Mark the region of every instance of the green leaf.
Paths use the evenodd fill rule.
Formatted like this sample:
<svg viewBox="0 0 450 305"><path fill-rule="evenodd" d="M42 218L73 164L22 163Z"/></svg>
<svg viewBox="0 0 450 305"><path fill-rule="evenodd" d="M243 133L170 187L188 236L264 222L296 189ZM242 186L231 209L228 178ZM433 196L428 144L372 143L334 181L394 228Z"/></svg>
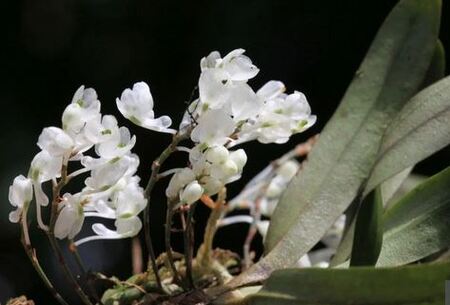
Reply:
<svg viewBox="0 0 450 305"><path fill-rule="evenodd" d="M430 64L438 34L441 0L403 0L394 9L384 23L376 37L337 111L322 133L300 174L294 179L281 199L274 214L266 240L267 256L232 282L230 286L243 284L264 279L273 270L290 266L315 245L334 222L346 209L359 193L373 166L384 130L395 115L418 89Z"/></svg>
<svg viewBox="0 0 450 305"><path fill-rule="evenodd" d="M390 178L385 181L380 185L383 205L387 208L388 203L390 203L392 198L393 198L404 189L404 185L410 180L412 167L410 167ZM344 232L342 239L330 263L330 266L333 267L340 265L348 260L351 255L354 237L355 229L355 218L350 218L347 228Z"/></svg>
<svg viewBox="0 0 450 305"><path fill-rule="evenodd" d="M445 77L446 60L444 47L441 41L438 40L436 45L434 54L430 65L422 85L422 89L432 84Z"/></svg>
<svg viewBox="0 0 450 305"><path fill-rule="evenodd" d="M401 188L402 186L411 174L413 167L408 167L385 181L380 185L382 197L382 200L385 207L389 204L388 203Z"/></svg>
<svg viewBox="0 0 450 305"><path fill-rule="evenodd" d="M350 266L367 266L374 265L377 261L381 248L383 235L382 222L383 204L381 188L377 188L364 198L360 206L356 219L354 237L350 262Z"/></svg>
<svg viewBox="0 0 450 305"><path fill-rule="evenodd" d="M377 264L377 266L394 266L406 264L419 260L450 246L450 236L449 232L450 224L450 167L428 179L410 192L384 214L383 225L385 232L383 238L383 244Z"/></svg>
<svg viewBox="0 0 450 305"><path fill-rule="evenodd" d="M404 196L421 183L425 181L428 177L426 176L421 175L412 173L407 177L393 195L389 200L387 204L385 204L385 210L388 210ZM387 179L382 185L386 182L391 180L392 178Z"/></svg>
<svg viewBox="0 0 450 305"><path fill-rule="evenodd" d="M385 208L389 208L394 203L418 184L419 181L423 181L423 179L416 175L410 173L413 167L411 165L395 175L384 181L381 185L382 200ZM445 53L444 48L440 40L438 40L435 49L431 63L428 68L425 78L420 88L424 88L443 78L445 75ZM337 266L345 262L349 259L352 249L354 236L355 222L353 218L345 231L341 241L330 263L330 266Z"/></svg>
<svg viewBox="0 0 450 305"><path fill-rule="evenodd" d="M374 168L370 178L365 192L367 193L383 181L406 168L415 164L450 144L450 77L447 77L433 85L428 87L415 96L402 110L393 121L387 131Z"/></svg>
<svg viewBox="0 0 450 305"><path fill-rule="evenodd" d="M450 264L446 264L420 265L396 268L355 267L348 269L288 269L275 271L265 283L262 290L248 298L249 304L254 305L364 305L444 305L444 292L445 280L450 279Z"/></svg>

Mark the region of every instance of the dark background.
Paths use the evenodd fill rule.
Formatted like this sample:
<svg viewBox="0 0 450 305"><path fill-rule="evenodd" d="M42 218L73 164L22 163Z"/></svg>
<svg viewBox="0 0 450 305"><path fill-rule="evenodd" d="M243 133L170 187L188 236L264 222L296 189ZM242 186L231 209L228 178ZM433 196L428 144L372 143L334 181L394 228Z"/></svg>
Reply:
<svg viewBox="0 0 450 305"><path fill-rule="evenodd" d="M26 294L41 304L54 303L31 267L18 241L18 228L8 223L7 216L11 209L7 199L7 189L13 178L21 172L26 175L31 158L39 151L35 143L42 128L46 126L60 126L61 112L70 101L75 90L82 84L96 89L102 104L102 113L115 115L137 135L138 141L134 150L141 158L140 175L145 182L148 177L151 162L169 141L168 135L148 132L125 121L115 107L115 99L123 90L137 81L144 80L150 85L155 102L156 115L168 114L178 123L199 74L199 59L213 50L219 50L223 55L238 47L244 48L261 71L251 83L256 89L270 79L281 79L290 91L296 89L306 93L314 113L318 115L318 122L309 132L295 136L288 145L268 145L252 144L244 146L250 158L245 170L244 181L258 172L262 167L297 143L320 131L336 107L383 19L396 2L387 0L293 1L260 0L246 1L184 1L66 0L18 0L1 2L2 22L0 73L1 80L0 161L0 303L15 295ZM92 269L126 278L130 273L129 240L88 243L79 249ZM164 185L156 189L152 220L154 240L158 252L162 251L163 195ZM245 234L245 227L226 228L217 235L217 245L240 253ZM67 292L65 280L55 271L54 261L40 233L32 237L37 245L42 264L49 270L59 289ZM430 175L448 165L449 148L417 166L417 173ZM450 6L444 3L441 38L445 46L450 50ZM206 220L207 210L201 206L197 218L199 235ZM229 188L232 195L242 186L242 181Z"/></svg>

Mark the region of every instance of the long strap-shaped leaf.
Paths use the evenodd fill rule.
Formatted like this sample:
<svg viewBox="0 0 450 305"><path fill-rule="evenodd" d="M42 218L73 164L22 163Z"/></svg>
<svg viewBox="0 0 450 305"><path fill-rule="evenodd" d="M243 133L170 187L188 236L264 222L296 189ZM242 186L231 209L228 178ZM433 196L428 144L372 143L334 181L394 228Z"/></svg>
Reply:
<svg viewBox="0 0 450 305"><path fill-rule="evenodd" d="M404 108L394 120L383 140L382 147L374 169L367 186L366 192L368 192L380 183L406 168L424 159L450 143L450 77L447 77L424 90L414 97Z"/></svg>
<svg viewBox="0 0 450 305"><path fill-rule="evenodd" d="M445 280L450 279L450 263L445 264L425 265L419 265L397 268L386 268L358 267L347 269L287 269L274 272L264 285L261 291L249 297L249 304L254 305L365 305L439 305L444 304L444 290Z"/></svg>
<svg viewBox="0 0 450 305"><path fill-rule="evenodd" d="M430 64L438 34L441 4L440 0L403 0L393 10L382 26L337 111L324 130L302 171L292 182L279 203L274 215L266 240L266 248L270 251L267 256L230 283L231 287L265 279L273 270L290 266L316 244L335 220L355 198L373 166L380 145L382 134L392 118L418 89Z"/></svg>
<svg viewBox="0 0 450 305"><path fill-rule="evenodd" d="M389 206L393 203L391 199L394 195L398 196L397 190L407 187L406 183L410 182L413 177L410 175L413 165L404 169L400 172L384 181L380 186L381 188L382 198L383 204ZM420 88L425 88L445 77L445 66L446 61L444 48L440 40L437 41L433 57L423 82ZM336 252L330 264L332 266L336 266L342 264L349 258L352 247L352 242L354 238L355 223L354 219L349 219L349 227L346 231ZM415 143L417 146L424 145L429 145L422 140L421 142ZM400 154L403 152L399 151L397 152Z"/></svg>
<svg viewBox="0 0 450 305"><path fill-rule="evenodd" d="M383 226L385 230L383 237L383 244L377 264L379 266L393 266L411 263L450 246L450 166L448 168L436 175L428 179L410 192L391 208L386 213L383 218Z"/></svg>

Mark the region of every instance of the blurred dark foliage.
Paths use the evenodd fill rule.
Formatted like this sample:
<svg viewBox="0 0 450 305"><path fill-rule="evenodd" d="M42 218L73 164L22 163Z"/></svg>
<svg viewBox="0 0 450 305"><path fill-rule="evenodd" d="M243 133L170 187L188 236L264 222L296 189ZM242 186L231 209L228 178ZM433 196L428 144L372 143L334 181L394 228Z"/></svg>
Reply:
<svg viewBox="0 0 450 305"><path fill-rule="evenodd" d="M115 108L115 99L124 89L141 80L149 82L155 101L157 115L168 114L178 123L199 75L199 59L215 49L224 54L235 48L242 47L262 71L252 83L257 88L270 79L280 79L286 83L288 90L301 90L307 95L314 113L318 115L318 123L309 132L295 136L288 145L261 145L254 143L245 146L249 159L242 181L249 179L271 160L276 158L299 142L320 131L336 107L382 21L396 1L386 0L297 1L292 0L210 1L78 0L3 0L0 5L2 23L0 60L1 90L0 213L0 303L15 295L26 294L41 304L55 303L40 282L24 254L18 241L18 228L8 223L7 218L10 208L7 198L8 186L16 174L26 174L29 163L38 149L35 144L41 129L46 126L59 126L61 113L77 88L82 84L96 89L102 102L102 112L117 115L121 123L126 125L139 137L134 151L141 157L140 174L144 182L148 178L151 161L170 141L167 135L148 132L125 121ZM85 244L79 251L93 269L124 278L131 273L129 241L107 241ZM163 184L155 190L152 212L152 232L157 252L163 251L162 232L164 205ZM56 270L55 261L45 243L45 237L38 233L33 236L43 265L47 267L58 288L68 297L70 293L63 278ZM245 236L245 227L235 226L221 230L217 236L216 245L240 253ZM448 165L449 148L421 163L416 169L420 174L430 175ZM450 6L445 2L441 34L442 43L450 50ZM201 206L198 210L196 235L201 236L208 210ZM239 182L229 187L229 195L235 194L244 182ZM254 245L259 252L261 239L256 239ZM172 158L167 167L180 163ZM78 303L72 294L72 304Z"/></svg>

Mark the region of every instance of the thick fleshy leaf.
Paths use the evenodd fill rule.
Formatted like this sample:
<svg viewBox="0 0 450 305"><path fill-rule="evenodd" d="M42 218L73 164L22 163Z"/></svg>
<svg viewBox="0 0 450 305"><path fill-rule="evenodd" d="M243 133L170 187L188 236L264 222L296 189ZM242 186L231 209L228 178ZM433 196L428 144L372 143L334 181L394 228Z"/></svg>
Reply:
<svg viewBox="0 0 450 305"><path fill-rule="evenodd" d="M445 282L450 276L450 263L445 264L419 265L396 268L355 267L348 269L287 269L274 272L259 292L248 297L250 305L303 305L369 305L384 305L388 304L405 305L437 305L444 304L444 290Z"/></svg>
<svg viewBox="0 0 450 305"><path fill-rule="evenodd" d="M374 265L377 261L381 248L383 235L382 223L383 205L382 193L381 188L377 188L364 198L359 208L355 223L355 230L350 263L351 266L367 266Z"/></svg>
<svg viewBox="0 0 450 305"><path fill-rule="evenodd" d="M365 192L368 193L372 189L385 180L406 168L415 164L450 144L450 77L447 77L422 91L413 98L402 110L394 120L383 139L383 143L372 174L370 178Z"/></svg>
<svg viewBox="0 0 450 305"><path fill-rule="evenodd" d="M433 56L439 25L441 0L424 1L418 0L403 0L397 5L383 24L333 118L327 125L299 175L293 180L277 206L266 240L266 256L246 272L232 282L229 286L240 285L263 279L274 270L290 266L314 246L334 222L358 195L373 166L386 127L394 116L420 87Z"/></svg>
<svg viewBox="0 0 450 305"><path fill-rule="evenodd" d="M448 231L450 227L450 167L436 175L428 179L410 192L384 214L383 225L385 232L383 238L383 244L377 264L379 266L391 266L407 264L421 259L450 246L450 235Z"/></svg>
<svg viewBox="0 0 450 305"><path fill-rule="evenodd" d="M429 67L425 78L422 85L423 88L427 87L432 84L445 77L446 61L445 50L442 43L439 39L436 44L435 51L431 63Z"/></svg>
<svg viewBox="0 0 450 305"><path fill-rule="evenodd" d="M350 257L352 250L355 231L355 223L356 223L354 215L348 215L348 221L347 228L344 232L344 234L334 256L333 257L330 263L330 266L333 267L340 265L347 261ZM380 186L383 206L386 208L389 201L391 199L401 191L403 186L411 175L410 173L413 167L410 167L401 172L385 181Z"/></svg>
<svg viewBox="0 0 450 305"><path fill-rule="evenodd" d="M411 173L413 166L409 166L395 175L384 181L381 185L381 190L383 203L386 209L388 208L400 198L416 186L420 182L424 180L424 177L420 177ZM444 48L440 40L438 40L436 45L434 54L424 80L422 83L421 88L425 88L445 77L445 53ZM345 231L340 244L330 263L330 266L337 266L342 264L348 260L350 256L354 237L355 223L355 219L350 219L349 222L348 227Z"/></svg>

